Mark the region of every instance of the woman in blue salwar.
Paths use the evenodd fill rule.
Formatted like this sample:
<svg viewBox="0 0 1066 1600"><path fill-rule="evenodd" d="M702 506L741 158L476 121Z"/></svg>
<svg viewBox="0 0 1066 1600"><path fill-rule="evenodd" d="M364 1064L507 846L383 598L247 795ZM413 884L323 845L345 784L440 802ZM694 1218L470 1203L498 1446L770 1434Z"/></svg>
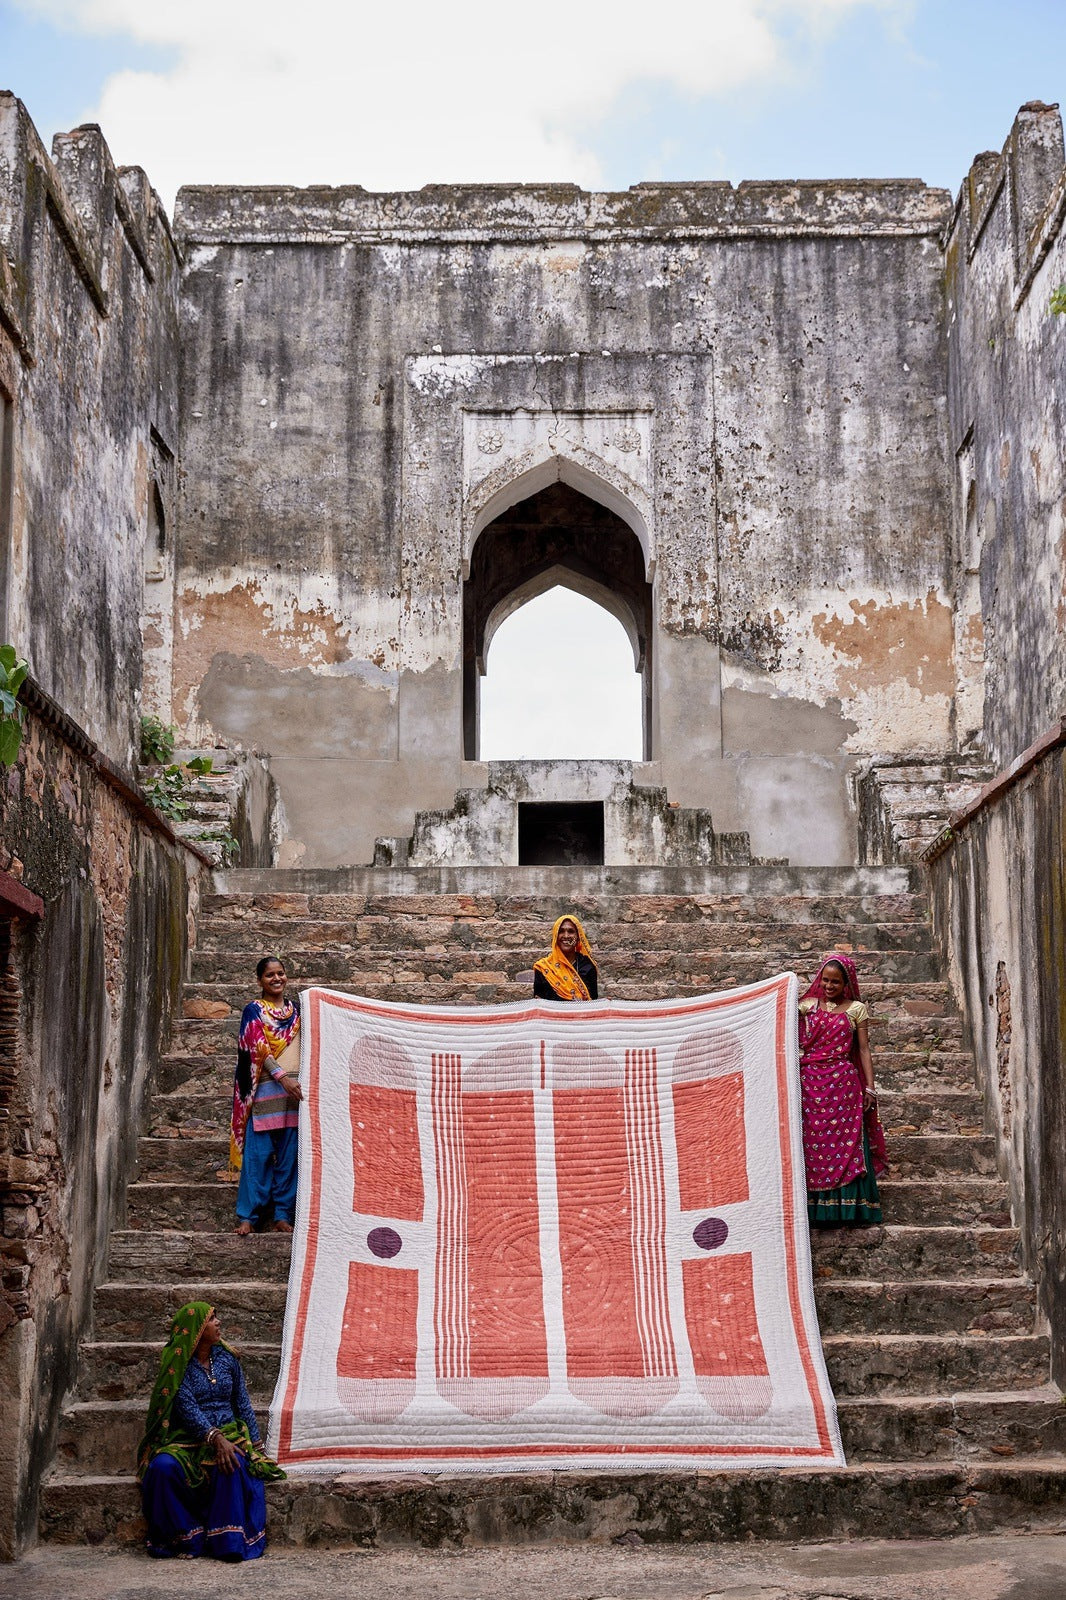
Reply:
<svg viewBox="0 0 1066 1600"><path fill-rule="evenodd" d="M265 1482L286 1477L284 1471L262 1451L258 1426L238 1358L222 1340L218 1314L206 1301L183 1305L173 1320L150 1403L146 1432L138 1448L138 1474L148 1528L147 1549L150 1556L191 1558L203 1554L227 1561L253 1560L263 1554L266 1537Z"/></svg>
<svg viewBox="0 0 1066 1600"><path fill-rule="evenodd" d="M287 975L283 964L277 956L263 956L255 971L261 990L260 998L249 1003L242 1012L231 1115L230 1163L239 1173L236 1233L246 1237L272 1220L273 1231L292 1234L298 1186L298 1103L302 1098L298 1074L299 1001L285 998Z"/></svg>

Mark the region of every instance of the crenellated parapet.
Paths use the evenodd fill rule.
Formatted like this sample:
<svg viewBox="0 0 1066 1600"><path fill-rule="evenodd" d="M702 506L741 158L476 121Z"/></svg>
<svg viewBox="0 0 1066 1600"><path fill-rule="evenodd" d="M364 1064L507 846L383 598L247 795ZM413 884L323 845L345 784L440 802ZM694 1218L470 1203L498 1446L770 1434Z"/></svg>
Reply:
<svg viewBox="0 0 1066 1600"><path fill-rule="evenodd" d="M1062 123L1057 106L1032 101L1021 107L1002 151L978 154L958 194L948 234L948 243L963 243L969 261L982 246L990 222L997 213L1002 223L1000 242L1010 242L1014 272L1014 310L1019 308L1066 223L1066 164ZM996 249L994 229L989 249Z"/></svg>
<svg viewBox="0 0 1066 1600"><path fill-rule="evenodd" d="M22 102L7 93L0 95L0 632L26 656L40 685L128 772L132 771L147 634L163 636L172 607L157 581L146 599L147 578L171 570L169 499L177 450L178 292L181 258L161 203L140 168L117 169L100 129L92 124L56 136L49 156Z"/></svg>
<svg viewBox="0 0 1066 1600"><path fill-rule="evenodd" d="M0 319L14 338L25 361L32 364L34 352L36 269L48 229L61 241L85 290L100 316L108 316L115 248L124 240L150 285L161 268L160 252L181 261L163 205L140 168L116 168L100 128L92 123L55 136L50 157L23 103L10 93L0 91L0 244L5 259L0 264Z"/></svg>

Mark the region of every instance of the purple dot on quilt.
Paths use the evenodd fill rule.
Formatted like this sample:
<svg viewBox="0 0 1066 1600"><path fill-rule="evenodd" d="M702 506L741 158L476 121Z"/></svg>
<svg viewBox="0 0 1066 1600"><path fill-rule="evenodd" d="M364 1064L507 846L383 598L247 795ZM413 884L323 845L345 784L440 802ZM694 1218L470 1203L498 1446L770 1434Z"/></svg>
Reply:
<svg viewBox="0 0 1066 1600"><path fill-rule="evenodd" d="M400 1236L394 1229L387 1227L378 1227L370 1231L367 1237L368 1247L375 1256L381 1259L389 1259L398 1254L402 1247L402 1240Z"/></svg>
<svg viewBox="0 0 1066 1600"><path fill-rule="evenodd" d="M697 1224L693 1231L693 1238L695 1242L701 1249L709 1251L719 1248L725 1241L728 1236L729 1230L725 1221L717 1217L708 1217Z"/></svg>

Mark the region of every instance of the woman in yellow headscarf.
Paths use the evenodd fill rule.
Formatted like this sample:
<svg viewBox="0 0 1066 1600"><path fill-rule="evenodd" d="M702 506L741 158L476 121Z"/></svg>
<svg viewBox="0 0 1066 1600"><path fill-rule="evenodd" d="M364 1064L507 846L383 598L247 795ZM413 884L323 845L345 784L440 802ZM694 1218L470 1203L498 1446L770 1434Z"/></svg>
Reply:
<svg viewBox="0 0 1066 1600"><path fill-rule="evenodd" d="M571 913L558 918L553 926L550 954L534 964L534 997L558 1001L584 1001L598 999L598 971L587 939L579 920Z"/></svg>

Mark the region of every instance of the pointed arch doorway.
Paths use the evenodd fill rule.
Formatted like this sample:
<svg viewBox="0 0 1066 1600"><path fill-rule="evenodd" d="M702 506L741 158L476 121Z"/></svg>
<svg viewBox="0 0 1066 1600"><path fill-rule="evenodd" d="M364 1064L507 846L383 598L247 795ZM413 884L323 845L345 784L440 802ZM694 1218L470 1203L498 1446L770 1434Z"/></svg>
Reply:
<svg viewBox="0 0 1066 1600"><path fill-rule="evenodd" d="M621 622L633 648L635 669L642 675L642 739L644 760L651 759L654 745L651 647L652 629L652 584L647 580L645 555L635 531L613 511L562 481L556 481L504 510L482 530L472 550L463 596L464 754L469 761L480 758L480 681L493 635L502 622L527 601L561 584L601 605Z"/></svg>

